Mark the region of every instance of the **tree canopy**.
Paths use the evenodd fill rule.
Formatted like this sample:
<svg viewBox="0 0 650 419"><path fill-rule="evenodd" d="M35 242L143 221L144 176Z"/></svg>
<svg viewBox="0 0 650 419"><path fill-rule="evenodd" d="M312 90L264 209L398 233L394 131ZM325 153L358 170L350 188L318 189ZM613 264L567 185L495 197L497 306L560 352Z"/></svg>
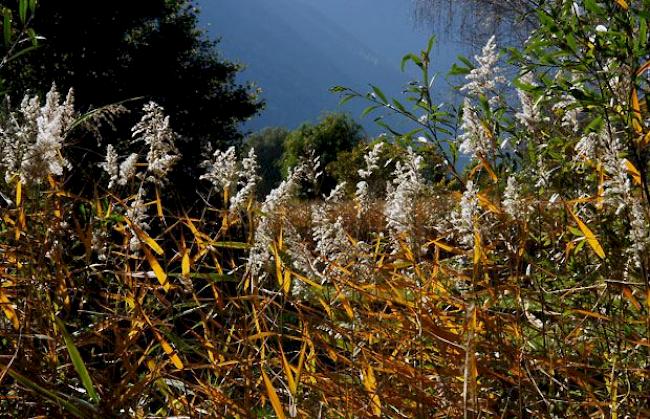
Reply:
<svg viewBox="0 0 650 419"><path fill-rule="evenodd" d="M289 134L285 141L282 165L285 173L291 168L297 166L302 159L311 158L316 156L320 157L320 165L325 171L314 194L326 193L336 185L335 178L331 175L328 165L336 161L338 154L344 151L352 150L363 138L363 132L362 127L346 114L334 113L326 115L316 124L305 123Z"/></svg>

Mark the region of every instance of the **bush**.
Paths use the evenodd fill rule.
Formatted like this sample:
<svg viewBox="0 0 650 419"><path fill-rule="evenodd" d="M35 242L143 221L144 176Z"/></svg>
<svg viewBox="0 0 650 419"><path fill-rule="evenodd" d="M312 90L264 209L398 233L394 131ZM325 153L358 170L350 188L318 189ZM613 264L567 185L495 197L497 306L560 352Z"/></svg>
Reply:
<svg viewBox="0 0 650 419"><path fill-rule="evenodd" d="M289 134L285 141L282 163L285 176L290 168L298 166L303 160L318 158L320 162L320 169L323 173L314 186L305 186L305 196L316 197L329 193L336 183L330 172L329 164L337 160L338 153L350 150L362 140L362 127L345 114L330 114L324 116L318 124L305 123Z"/></svg>

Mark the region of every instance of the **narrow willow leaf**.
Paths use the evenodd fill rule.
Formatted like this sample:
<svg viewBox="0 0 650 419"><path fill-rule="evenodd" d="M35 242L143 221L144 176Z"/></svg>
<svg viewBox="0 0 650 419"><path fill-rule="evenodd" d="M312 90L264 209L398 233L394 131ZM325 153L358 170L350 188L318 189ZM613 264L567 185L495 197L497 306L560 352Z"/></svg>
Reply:
<svg viewBox="0 0 650 419"><path fill-rule="evenodd" d="M72 363L80 378L84 387L86 390L92 402L98 403L100 399L95 389L91 378L83 360L72 338L67 331L63 322L57 317L55 317L55 321L63 336L65 344L71 359Z"/></svg>
<svg viewBox="0 0 650 419"><path fill-rule="evenodd" d="M287 379L289 390L292 396L295 396L297 392L297 384L294 377L291 366L286 358L285 354L281 346L280 349L281 353L283 368L284 372Z"/></svg>
<svg viewBox="0 0 650 419"><path fill-rule="evenodd" d="M283 291L287 296L290 292L291 288L291 272L289 269L285 269L283 282L282 287Z"/></svg>
<svg viewBox="0 0 650 419"><path fill-rule="evenodd" d="M474 265L478 264L480 261L481 256L482 252L481 243L481 237L478 231L474 231L474 244L473 263Z"/></svg>
<svg viewBox="0 0 650 419"><path fill-rule="evenodd" d="M22 184L21 180L18 180L16 184L16 206L20 206L22 202Z"/></svg>
<svg viewBox="0 0 650 419"><path fill-rule="evenodd" d="M0 288L0 304L5 315L11 322L13 326L16 330L20 330L20 323L17 314L10 301L4 292L2 288Z"/></svg>
<svg viewBox="0 0 650 419"><path fill-rule="evenodd" d="M162 219L163 217L163 208L160 196L159 188L157 185L155 190L156 196L156 203L157 213L158 217Z"/></svg>
<svg viewBox="0 0 650 419"><path fill-rule="evenodd" d="M216 248L220 248L237 249L246 250L250 248L250 245L246 243L241 242L227 241L219 241L215 242L211 242L210 245Z"/></svg>
<svg viewBox="0 0 650 419"><path fill-rule="evenodd" d="M184 278L188 278L190 273L190 260L189 251L188 249L184 249L182 258L181 269L182 277Z"/></svg>
<svg viewBox="0 0 650 419"><path fill-rule="evenodd" d="M267 375L263 370L262 375L264 383L269 399L274 410L276 414L279 419L285 419L286 417L283 411L281 403L276 391L271 381Z"/></svg>
<svg viewBox="0 0 650 419"><path fill-rule="evenodd" d="M583 315L589 317L595 318L606 321L609 321L610 319L609 317L599 313L587 310L578 309L574 309L570 311L574 312L572 313Z"/></svg>
<svg viewBox="0 0 650 419"><path fill-rule="evenodd" d="M10 47L12 40L12 22L13 18L11 9L6 6L3 10L3 28L4 44L7 49Z"/></svg>
<svg viewBox="0 0 650 419"><path fill-rule="evenodd" d="M370 394L371 402L372 415L376 417L381 417L381 400L379 395L377 392L377 385L375 376L374 371L371 365L368 365L363 374L363 383L366 390Z"/></svg>
<svg viewBox="0 0 650 419"><path fill-rule="evenodd" d="M60 405L71 414L79 418L87 418L88 416L79 408L67 400L46 389L33 381L9 368L8 373L12 378L24 386L54 403L56 405ZM0 368L5 369L8 367L0 364Z"/></svg>
<svg viewBox="0 0 650 419"><path fill-rule="evenodd" d="M587 226L571 209L567 206L568 211L574 220L578 225L579 228L582 232L587 242L594 251L600 258L604 259L606 255L602 247L594 234Z"/></svg>
<svg viewBox="0 0 650 419"><path fill-rule="evenodd" d="M625 163L625 165L628 171L637 185L641 185L642 181L641 178L641 174L639 170L628 160L626 158Z"/></svg>
<svg viewBox="0 0 650 419"><path fill-rule="evenodd" d="M168 281L167 275L157 260L151 252L145 247L142 247L146 258L155 275L165 291L167 291L170 289L170 285Z"/></svg>
<svg viewBox="0 0 650 419"><path fill-rule="evenodd" d="M382 103L387 104L388 102L387 98L381 89L380 90L377 86L371 85L371 87L375 95L380 99Z"/></svg>
<svg viewBox="0 0 650 419"><path fill-rule="evenodd" d="M631 100L632 112L633 110L632 119L632 125L634 129L637 134L641 135L643 131L642 126L642 117L640 105L638 95L636 89L632 89Z"/></svg>
<svg viewBox="0 0 650 419"><path fill-rule="evenodd" d="M129 226L135 233L139 240L148 245L153 251L159 255L162 255L164 252L162 248L143 230L129 219L128 217L123 218Z"/></svg>
<svg viewBox="0 0 650 419"><path fill-rule="evenodd" d="M628 287L624 287L623 290L623 295L634 307L637 311L641 311L641 305L638 301L633 294L632 290Z"/></svg>
<svg viewBox="0 0 650 419"><path fill-rule="evenodd" d="M19 0L19 16L21 24L25 24L26 20L27 12L27 0Z"/></svg>
<svg viewBox="0 0 650 419"><path fill-rule="evenodd" d="M176 352L168 342L158 333L156 333L159 342L163 350L168 356L175 367L180 370L184 368L184 365Z"/></svg>

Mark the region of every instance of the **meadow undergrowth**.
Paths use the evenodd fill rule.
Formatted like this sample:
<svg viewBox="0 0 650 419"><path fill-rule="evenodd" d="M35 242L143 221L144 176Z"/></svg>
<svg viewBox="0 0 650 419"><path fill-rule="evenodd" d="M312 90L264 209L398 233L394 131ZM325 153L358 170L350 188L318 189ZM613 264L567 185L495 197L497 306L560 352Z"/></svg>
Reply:
<svg viewBox="0 0 650 419"><path fill-rule="evenodd" d="M93 194L75 195L67 187L68 175L75 172L64 155L76 127L72 93L63 101L53 87L45 102L27 96L21 106L3 116L0 146L4 178L0 228L0 360L0 414L16 417L265 417L643 417L650 414L649 352L650 344L650 197L648 187L647 42L646 2L554 2L540 12L541 25L521 52L510 51L518 67L517 95L508 94L502 57L493 38L476 58L453 71L465 76L461 110L433 104L428 63L430 49L404 59L422 69L423 80L411 85L410 110L398 101L389 101L377 87L366 96L344 88L334 89L350 98L365 96L375 107L404 115L420 127L406 136L438 145L450 170L444 182L434 185L423 179L417 142L404 151L389 179L372 178L387 161L382 141L370 145L352 197L341 183L322 199L301 200L298 193L321 176L317 156L307 156L263 202L256 201L257 165L254 151L238 158L235 148L208 153L205 163L203 208L186 213L175 211L165 179L180 158L172 125L158 105L149 103L129 145L107 144L103 178L92 185ZM458 150L470 160L463 171L458 167ZM367 188L370 181L383 183L385 193Z"/></svg>

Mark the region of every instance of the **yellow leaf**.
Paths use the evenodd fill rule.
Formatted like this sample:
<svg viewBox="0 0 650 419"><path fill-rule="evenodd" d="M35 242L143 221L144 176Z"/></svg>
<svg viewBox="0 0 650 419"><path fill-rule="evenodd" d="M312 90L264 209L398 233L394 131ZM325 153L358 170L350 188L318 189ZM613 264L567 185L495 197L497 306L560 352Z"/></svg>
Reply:
<svg viewBox="0 0 650 419"><path fill-rule="evenodd" d="M134 231L136 235L141 241L145 243L155 252L159 255L162 255L164 252L162 248L143 230L129 219L127 216L125 219L130 228Z"/></svg>
<svg viewBox="0 0 650 419"><path fill-rule="evenodd" d="M576 214L567 206L567 209L569 213L576 222L579 228L584 235L589 245L600 258L605 258L605 253L602 247L593 232L589 229L585 223L580 220Z"/></svg>
<svg viewBox="0 0 650 419"><path fill-rule="evenodd" d="M629 7L626 1L624 0L616 0L616 3L620 5L624 10L628 10Z"/></svg>
<svg viewBox="0 0 650 419"><path fill-rule="evenodd" d="M459 254L464 252L443 242L439 239L435 239L427 243L427 245L433 244L443 250L451 253L455 253Z"/></svg>
<svg viewBox="0 0 650 419"><path fill-rule="evenodd" d="M640 145L643 147L647 146L650 142L650 131L648 131L643 137L640 142Z"/></svg>
<svg viewBox="0 0 650 419"><path fill-rule="evenodd" d="M160 343L163 350L169 357L172 362L177 369L183 369L184 366L180 358L176 352L166 340L159 334L156 335Z"/></svg>
<svg viewBox="0 0 650 419"><path fill-rule="evenodd" d="M22 201L22 183L20 179L17 181L16 188L16 206L20 206Z"/></svg>
<svg viewBox="0 0 650 419"><path fill-rule="evenodd" d="M323 286L311 280L310 279L295 272L292 272L292 275L296 278L305 283L313 287L318 290L322 290Z"/></svg>
<svg viewBox="0 0 650 419"><path fill-rule="evenodd" d="M307 346L307 339L309 339L309 336L305 336L303 342L299 356L298 365L296 371L295 380L296 384L300 383L301 376L306 357L305 358Z"/></svg>
<svg viewBox="0 0 650 419"><path fill-rule="evenodd" d="M330 318L332 318L332 310L330 305L325 302L322 298L318 298L318 300L323 307Z"/></svg>
<svg viewBox="0 0 650 419"><path fill-rule="evenodd" d="M475 265L479 263L481 255L481 239L480 235L478 231L475 231L474 236L474 255L473 262Z"/></svg>
<svg viewBox="0 0 650 419"><path fill-rule="evenodd" d="M623 287L623 294L626 299L634 306L637 311L641 311L641 306L637 299L634 296L632 291L629 287L625 287L624 289Z"/></svg>
<svg viewBox="0 0 650 419"><path fill-rule="evenodd" d="M16 330L20 330L20 324L15 310L4 292L2 288L0 288L0 304L6 316L11 322L13 326Z"/></svg>
<svg viewBox="0 0 650 419"><path fill-rule="evenodd" d="M283 288L283 290L285 294L289 294L291 287L291 271L287 269L286 269L284 273Z"/></svg>
<svg viewBox="0 0 650 419"><path fill-rule="evenodd" d="M271 381L267 375L263 370L262 375L263 379L269 399L274 410L276 414L279 419L285 419L286 417L283 411L281 403L276 391Z"/></svg>
<svg viewBox="0 0 650 419"><path fill-rule="evenodd" d="M282 269L282 262L279 256L278 249L274 243L272 246L272 250L275 263L276 271L276 276L278 283L279 287L284 291L285 287L285 276Z"/></svg>
<svg viewBox="0 0 650 419"><path fill-rule="evenodd" d="M368 365L364 372L363 377L363 383L365 388L367 392L371 394L371 404L373 416L381 416L381 401L379 396L376 391L377 386L374 371L371 365Z"/></svg>
<svg viewBox="0 0 650 419"><path fill-rule="evenodd" d="M632 119L632 125L637 134L642 135L642 127L641 122L642 118L640 105L636 89L632 89L631 100L632 112L633 110Z"/></svg>
<svg viewBox="0 0 650 419"><path fill-rule="evenodd" d="M625 162L626 167L628 171L631 175L634 181L637 185L641 185L641 174L639 171L630 161L626 159Z"/></svg>
<svg viewBox="0 0 650 419"><path fill-rule="evenodd" d="M586 310L578 309L573 309L572 312L586 316L596 318L601 320L610 321L609 317L606 316L596 312Z"/></svg>
<svg viewBox="0 0 650 419"><path fill-rule="evenodd" d="M156 199L157 215L161 218L163 218L163 210L160 196L159 192L159 188L157 185L155 190L156 194Z"/></svg>
<svg viewBox="0 0 650 419"><path fill-rule="evenodd" d="M183 253L181 266L182 270L182 275L185 279L189 276L190 272L190 260L188 248L183 251Z"/></svg>
<svg viewBox="0 0 650 419"><path fill-rule="evenodd" d="M165 291L168 291L170 288L169 282L167 280L167 275L159 263L150 251L145 247L141 248L144 250L145 256L155 275Z"/></svg>
<svg viewBox="0 0 650 419"><path fill-rule="evenodd" d="M341 302L347 315L349 318L349 319L353 320L355 319L354 312L351 305L350 304L347 299L343 296L342 295L342 300Z"/></svg>
<svg viewBox="0 0 650 419"><path fill-rule="evenodd" d="M482 193L478 193L477 195L479 202L480 206L484 208L486 210L491 212L495 214L499 214L501 213L500 209L489 200L486 195Z"/></svg>
<svg viewBox="0 0 650 419"><path fill-rule="evenodd" d="M492 169L489 163L486 159L481 156L479 156L480 159L483 166L486 170L489 176L494 183L498 182L498 177Z"/></svg>
<svg viewBox="0 0 650 419"><path fill-rule="evenodd" d="M285 356L284 351L280 347L282 358L283 368L285 372L287 379L289 389L292 396L295 396L297 392L297 384L294 378L294 376L291 370L291 366Z"/></svg>
<svg viewBox="0 0 650 419"><path fill-rule="evenodd" d="M22 230L26 227L26 219L25 215L24 208L21 206L19 210L18 218L17 222L15 226L15 239L19 241Z"/></svg>
<svg viewBox="0 0 650 419"><path fill-rule="evenodd" d="M596 202L596 208L601 209L604 202L604 188L605 176L603 167L602 163L598 162L597 167L597 171L599 176L598 191Z"/></svg>

